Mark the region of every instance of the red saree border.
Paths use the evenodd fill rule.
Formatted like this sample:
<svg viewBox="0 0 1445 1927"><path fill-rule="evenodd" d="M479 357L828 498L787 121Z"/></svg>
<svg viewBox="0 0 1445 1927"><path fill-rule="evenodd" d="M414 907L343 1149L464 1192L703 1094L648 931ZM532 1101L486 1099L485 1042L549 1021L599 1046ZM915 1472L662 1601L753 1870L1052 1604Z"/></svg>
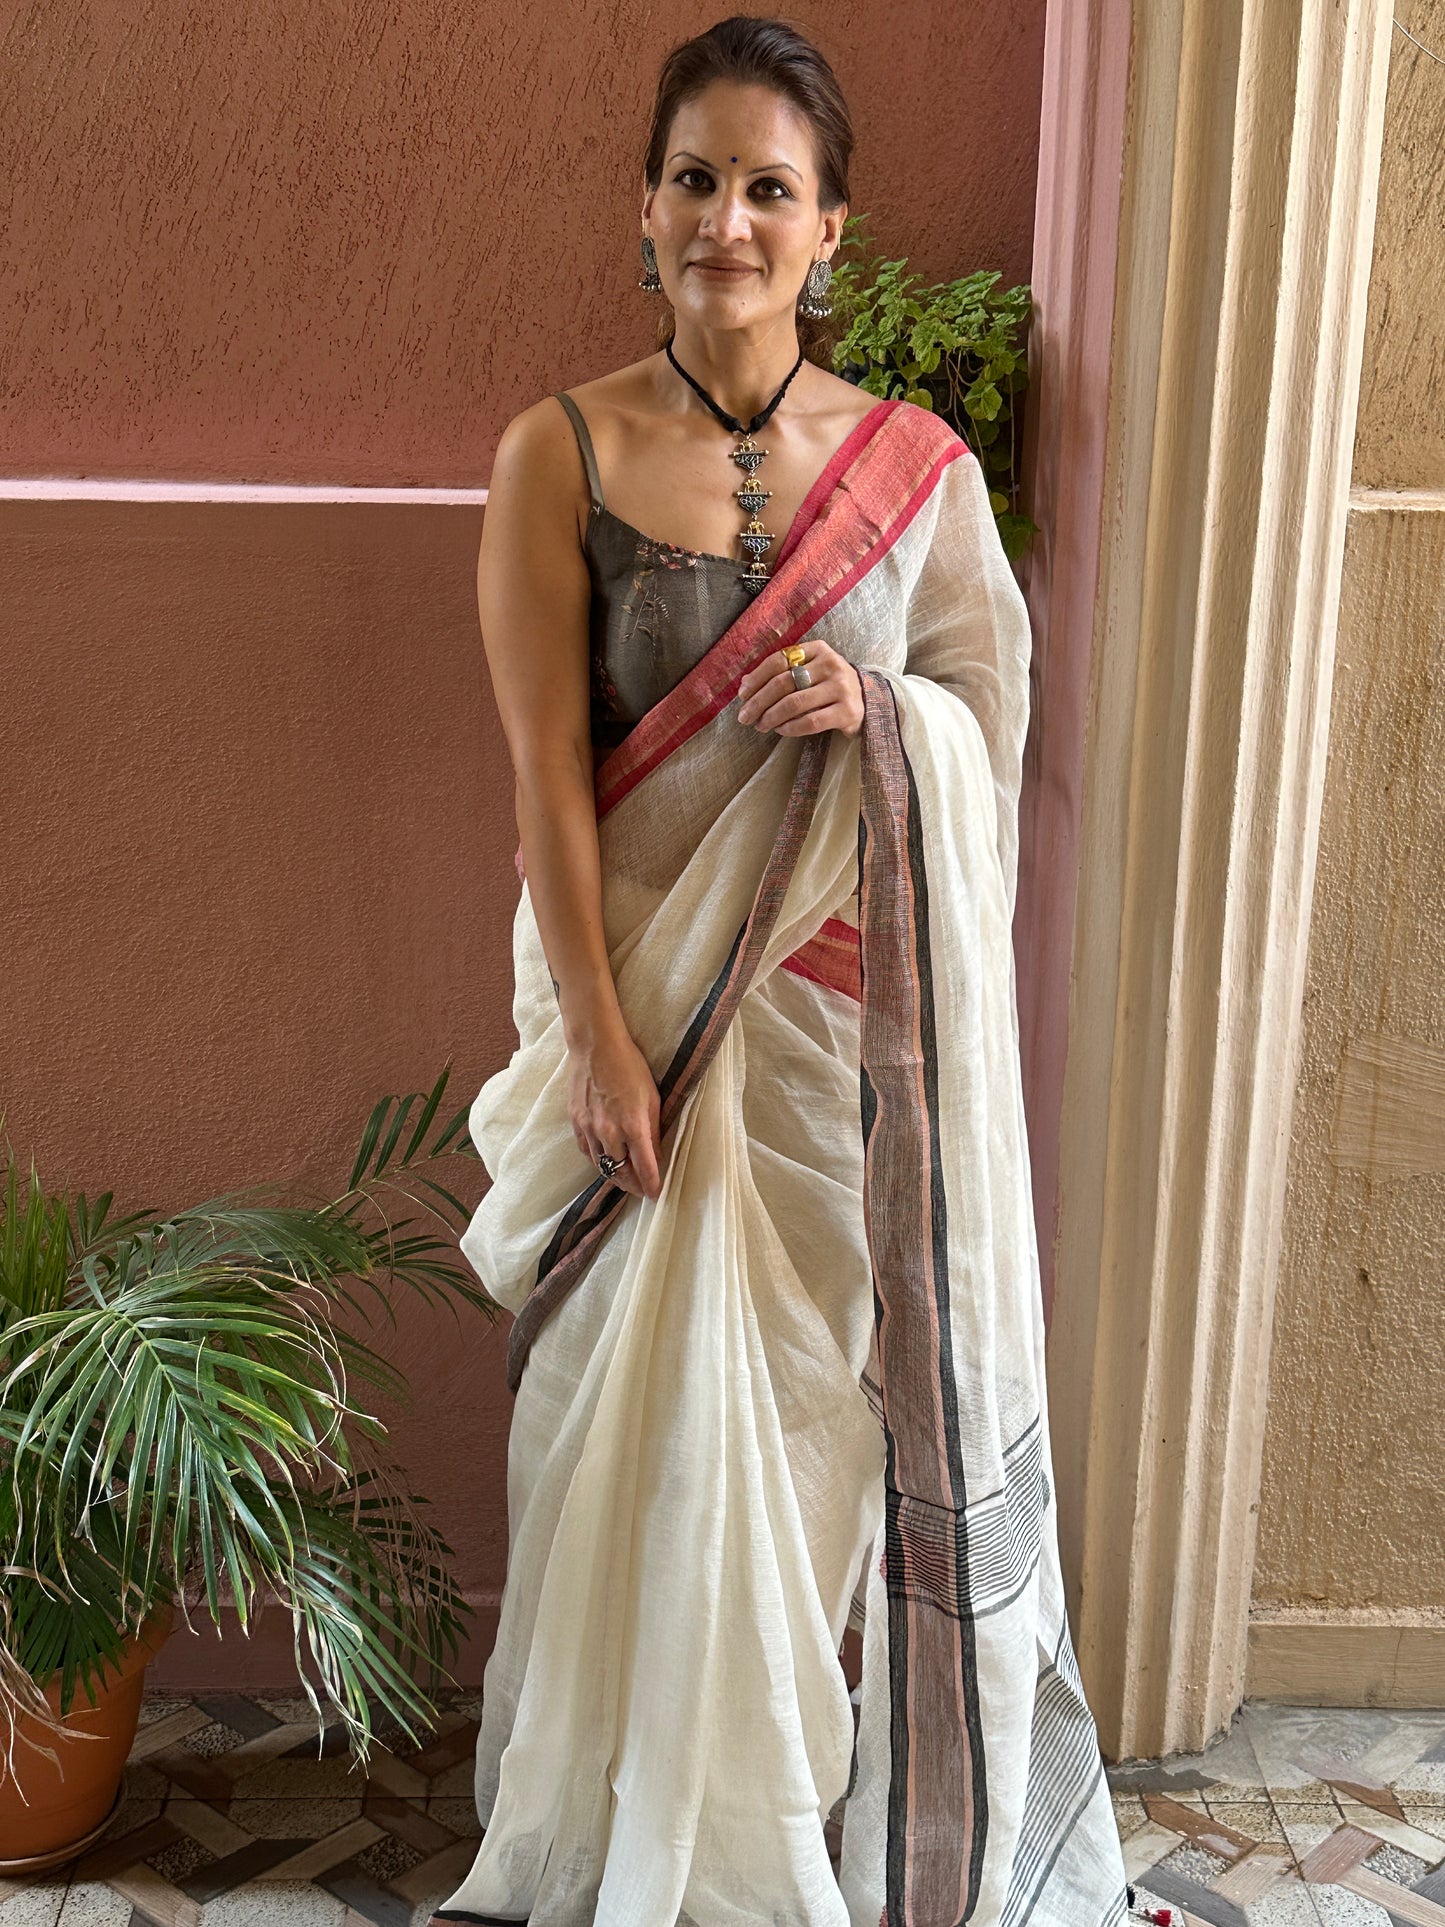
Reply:
<svg viewBox="0 0 1445 1927"><path fill-rule="evenodd" d="M760 592L746 611L711 647L682 681L636 723L625 739L594 770L598 819L663 758L648 759L646 769L635 768L640 753L655 734L665 735L664 717L684 699L690 715L700 672L710 678L717 651L745 623L757 628L756 609L772 600L771 587ZM888 419L904 404L897 398L881 400L859 420L837 448L799 506L774 565L774 582L816 522L847 470L859 459ZM668 741L667 754L709 718L707 711L674 742ZM513 858L519 879L526 880L520 843ZM649 733L647 741L638 734L645 729Z"/></svg>
<svg viewBox="0 0 1445 1927"><path fill-rule="evenodd" d="M856 926L837 918L828 918L814 935L783 960L780 967L845 994L860 1002L862 993L859 932Z"/></svg>
<svg viewBox="0 0 1445 1927"><path fill-rule="evenodd" d="M891 549L913 520L945 466L972 451L947 423L930 412L900 400L881 403L857 427L873 431L829 484L842 497L825 518L815 511L793 550L755 600L665 697L644 715L595 773L598 820L732 700L743 676L769 652L799 640Z"/></svg>
<svg viewBox="0 0 1445 1927"><path fill-rule="evenodd" d="M782 567L817 518L820 510L842 474L896 406L896 402L885 400L878 403L854 425L827 463L801 503L774 562L774 573Z"/></svg>

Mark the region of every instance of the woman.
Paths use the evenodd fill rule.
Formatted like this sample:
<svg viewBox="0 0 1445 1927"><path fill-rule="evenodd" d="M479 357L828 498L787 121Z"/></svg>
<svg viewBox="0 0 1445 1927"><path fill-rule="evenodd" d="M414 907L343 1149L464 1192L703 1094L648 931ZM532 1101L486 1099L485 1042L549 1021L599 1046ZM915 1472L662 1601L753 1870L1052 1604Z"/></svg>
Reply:
<svg viewBox="0 0 1445 1927"><path fill-rule="evenodd" d="M977 464L963 440L923 408L866 396L805 356L841 230L851 135L836 81L817 49L781 22L734 17L671 53L660 80L642 201L644 286L660 285L676 316L667 350L522 412L499 444L478 573L482 629L515 773L523 889L514 927L516 1054L475 1099L470 1127L493 1182L462 1241L470 1263L516 1318L510 1336L509 1565L475 1757L481 1850L436 1920L529 1921L536 1927L955 1927L1097 1927L1127 1912L1120 1844L1063 1613L1044 1404L1043 1337L1020 1080L1010 927L1030 636ZM857 1732L838 1653L849 1618L864 1634ZM824 1821L846 1792L839 1870L830 1863Z"/></svg>

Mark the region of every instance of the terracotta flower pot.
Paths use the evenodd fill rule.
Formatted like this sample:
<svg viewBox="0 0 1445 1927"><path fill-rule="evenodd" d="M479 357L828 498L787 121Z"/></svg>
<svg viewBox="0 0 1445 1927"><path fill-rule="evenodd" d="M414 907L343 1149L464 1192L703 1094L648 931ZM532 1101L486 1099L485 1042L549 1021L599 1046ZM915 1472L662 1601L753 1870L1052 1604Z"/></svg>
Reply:
<svg viewBox="0 0 1445 1927"><path fill-rule="evenodd" d="M0 1875L39 1872L62 1864L84 1849L108 1825L120 1801L124 1767L137 1731L145 1668L171 1631L175 1608L169 1604L158 1609L124 1645L119 1670L108 1668L96 1685L93 1707L84 1685L79 1683L62 1731L48 1730L30 1716L21 1719L13 1750L15 1777L6 1770L2 1746L0 1757ZM60 1768L24 1743L23 1735L55 1750ZM60 1686L58 1678L50 1683L46 1696L53 1714L59 1712ZM100 1735L96 1738L70 1737L71 1733Z"/></svg>

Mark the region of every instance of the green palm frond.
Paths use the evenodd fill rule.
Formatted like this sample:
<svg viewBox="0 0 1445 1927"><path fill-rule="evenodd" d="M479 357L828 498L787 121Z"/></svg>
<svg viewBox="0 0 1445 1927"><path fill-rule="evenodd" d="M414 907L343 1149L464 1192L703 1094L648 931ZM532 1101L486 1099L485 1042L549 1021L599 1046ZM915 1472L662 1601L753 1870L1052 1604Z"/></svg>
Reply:
<svg viewBox="0 0 1445 1927"><path fill-rule="evenodd" d="M38 1687L58 1677L63 1711L156 1605L195 1596L218 1624L228 1597L244 1630L268 1598L291 1612L299 1668L318 1718L328 1697L364 1758L375 1703L400 1721L435 1718L431 1701L470 1607L448 1576L449 1549L379 1449L387 1429L359 1396L363 1386L409 1409L406 1378L333 1315L340 1308L387 1311L398 1283L431 1302L495 1317L498 1308L456 1253L469 1208L432 1174L446 1157L475 1157L463 1110L434 1132L450 1064L428 1093L384 1098L371 1112L343 1195L310 1203L278 1203L263 1185L219 1195L180 1212L108 1218L113 1195L47 1198L33 1167L24 1188L10 1152L0 1227L0 1545L15 1549L0 1573L0 1718L13 1734L18 1713L35 1710Z"/></svg>
<svg viewBox="0 0 1445 1927"><path fill-rule="evenodd" d="M60 1488L73 1498L66 1515L52 1514L55 1556L65 1573L64 1532L86 1531L93 1507L119 1503L124 1521L123 1557L128 1570L139 1556L142 1588L153 1586L169 1536L172 1564L182 1565L194 1507L203 1518L236 1517L246 1505L245 1492L269 1492L269 1480L293 1467L322 1466L337 1446L343 1415L367 1416L346 1404L342 1353L327 1323L307 1308L299 1288L285 1294L260 1276L209 1267L136 1276L126 1269L109 1300L18 1320L9 1329L12 1366L0 1385L0 1437L10 1449L23 1519L27 1499L43 1518L49 1493ZM286 1516L276 1512L267 1528L286 1535Z"/></svg>
<svg viewBox="0 0 1445 1927"><path fill-rule="evenodd" d="M373 1698L386 1705L413 1739L421 1738L406 1714L425 1716L432 1710L428 1697L446 1676L444 1657L457 1655L463 1616L473 1612L450 1575L451 1547L426 1521L417 1503L408 1497L392 1469L375 1464L357 1468L348 1480L338 1480L322 1494L299 1496L295 1528L308 1550L291 1565L283 1598L292 1615L299 1672L315 1706L306 1661L317 1668L330 1700L347 1725L353 1749L362 1758L371 1735L369 1704ZM424 1666L425 1687L419 1687L412 1676L418 1661Z"/></svg>
<svg viewBox="0 0 1445 1927"><path fill-rule="evenodd" d="M46 1199L33 1166L23 1205L19 1195L18 1169L12 1155L7 1168L4 1219L0 1226L0 1340L10 1319L62 1303L68 1279L70 1250L67 1213L63 1199Z"/></svg>

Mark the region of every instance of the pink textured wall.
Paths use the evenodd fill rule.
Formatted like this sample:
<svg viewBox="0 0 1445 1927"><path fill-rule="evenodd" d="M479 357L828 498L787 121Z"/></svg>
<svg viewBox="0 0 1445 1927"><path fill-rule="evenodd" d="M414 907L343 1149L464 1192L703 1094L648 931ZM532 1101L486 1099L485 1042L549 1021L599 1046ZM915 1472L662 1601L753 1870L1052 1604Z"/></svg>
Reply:
<svg viewBox="0 0 1445 1927"><path fill-rule="evenodd" d="M1021 570L1035 638L1031 722L1024 759L1015 945L1021 1045L1045 1316L1052 1324L1059 1189L1059 1122L1066 1060L1090 664L1106 493L1104 471L1120 209L1119 189L1133 0L1085 0L1050 14L1046 39L1029 348L1030 395L1023 454L1028 511L1038 526ZM1060 1519L1066 1543L1073 1519Z"/></svg>
<svg viewBox="0 0 1445 1927"><path fill-rule="evenodd" d="M374 1097L427 1084L450 1054L458 1106L511 1051L512 788L475 622L476 507L0 500L0 753L11 833L0 844L8 945L0 1026L0 1109L15 1149L53 1185L116 1190L118 1207L176 1204L271 1176L340 1183ZM21 7L5 30L0 68L0 164L10 228L0 267L0 447L6 476L484 487L497 434L520 405L649 351L654 309L635 288L639 158L653 76L668 44L719 16L620 3L522 9ZM797 12L835 62L858 124L855 199L887 246L935 277L989 265L1028 278L1044 0L1018 0L960 17L919 1ZM503 1335L474 1320L466 1337L408 1301L388 1350L414 1377L424 1409L394 1435L417 1488L431 1497L481 1619L460 1676L479 1680L506 1557ZM153 1671L157 1684L286 1683L290 1627L271 1612L250 1644L174 1637Z"/></svg>

